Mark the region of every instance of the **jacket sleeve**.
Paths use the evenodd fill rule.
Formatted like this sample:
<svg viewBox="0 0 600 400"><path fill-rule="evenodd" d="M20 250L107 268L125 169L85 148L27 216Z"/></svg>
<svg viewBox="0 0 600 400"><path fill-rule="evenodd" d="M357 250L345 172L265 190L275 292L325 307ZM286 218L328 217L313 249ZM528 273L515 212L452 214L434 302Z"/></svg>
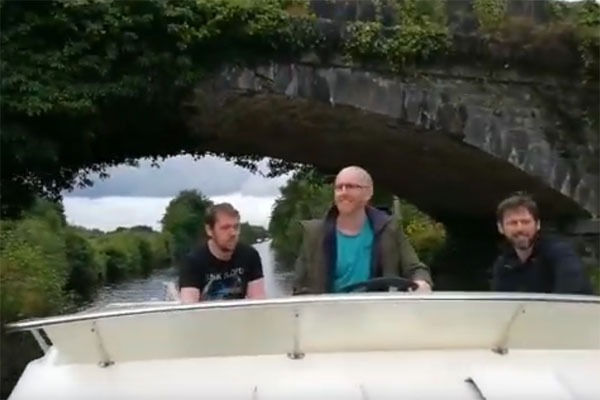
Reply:
<svg viewBox="0 0 600 400"><path fill-rule="evenodd" d="M425 264L420 261L412 245L411 245L402 228L398 227L398 231L397 235L398 241L398 246L400 254L400 266L403 277L414 280L421 280L425 281L433 288L433 283L429 269Z"/></svg>
<svg viewBox="0 0 600 400"><path fill-rule="evenodd" d="M551 261L554 265L554 293L571 294L592 294L590 281L585 273L585 269L579 258L572 247L566 242L561 241L552 246L551 257Z"/></svg>
<svg viewBox="0 0 600 400"><path fill-rule="evenodd" d="M301 246L299 254L295 262L294 269L294 277L292 291L292 295L308 294L310 292L308 286L308 239L304 233L304 228L303 231L303 237Z"/></svg>

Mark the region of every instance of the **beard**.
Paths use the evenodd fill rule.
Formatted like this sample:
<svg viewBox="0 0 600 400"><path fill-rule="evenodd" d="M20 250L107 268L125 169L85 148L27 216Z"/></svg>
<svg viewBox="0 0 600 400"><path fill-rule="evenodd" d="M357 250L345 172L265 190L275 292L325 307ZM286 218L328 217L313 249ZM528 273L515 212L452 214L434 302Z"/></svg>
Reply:
<svg viewBox="0 0 600 400"><path fill-rule="evenodd" d="M517 234L510 237L509 240L513 246L517 249L522 250L526 250L530 249L533 245L534 240L534 236L530 237L526 235L522 234Z"/></svg>
<svg viewBox="0 0 600 400"><path fill-rule="evenodd" d="M221 251L224 253L232 253L237 245L237 241L232 239L224 242L220 243L216 241L213 241L216 246Z"/></svg>
<svg viewBox="0 0 600 400"><path fill-rule="evenodd" d="M359 209L361 208L358 201L357 201L353 199L343 198L339 198L335 203L337 210L343 214L351 214L355 212Z"/></svg>

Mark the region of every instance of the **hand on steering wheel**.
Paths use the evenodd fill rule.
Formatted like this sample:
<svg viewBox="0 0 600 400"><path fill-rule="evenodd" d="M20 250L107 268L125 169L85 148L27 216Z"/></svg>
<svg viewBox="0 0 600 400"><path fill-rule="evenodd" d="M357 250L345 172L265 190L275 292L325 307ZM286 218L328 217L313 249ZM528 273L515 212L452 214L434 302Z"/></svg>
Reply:
<svg viewBox="0 0 600 400"><path fill-rule="evenodd" d="M411 290L416 290L420 287L418 284L411 280L399 277L380 277L360 282L343 287L340 291L341 293L360 292L381 292L396 291L407 292Z"/></svg>

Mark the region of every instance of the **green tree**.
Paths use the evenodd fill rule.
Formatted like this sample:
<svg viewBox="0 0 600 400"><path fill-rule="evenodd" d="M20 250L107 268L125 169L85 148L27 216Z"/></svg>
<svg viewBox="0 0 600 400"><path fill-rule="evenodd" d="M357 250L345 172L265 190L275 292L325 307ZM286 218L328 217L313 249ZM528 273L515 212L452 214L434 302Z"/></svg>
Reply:
<svg viewBox="0 0 600 400"><path fill-rule="evenodd" d="M150 245L152 250L153 258L153 269L162 268L166 267L171 265L171 260L169 242L169 236L165 233L154 233L150 238Z"/></svg>
<svg viewBox="0 0 600 400"><path fill-rule="evenodd" d="M331 184L326 184L324 178L312 171L302 171L295 174L280 190L280 196L275 200L268 229L272 240L272 246L279 262L289 268L297 255L302 241L302 228L300 224L301 220L322 217L331 204L333 189Z"/></svg>
<svg viewBox="0 0 600 400"><path fill-rule="evenodd" d="M268 238L268 231L264 228L262 226L258 226L252 225L246 222L242 222L240 228L240 241L250 245L255 244L257 241Z"/></svg>
<svg viewBox="0 0 600 400"><path fill-rule="evenodd" d="M18 221L3 221L0 233L0 256L1 308L3 320L27 317L41 316L58 311L65 304L65 297L63 292L68 276L68 271L65 252L65 242L63 230L55 230L51 223L44 219L33 217L28 217Z"/></svg>
<svg viewBox="0 0 600 400"><path fill-rule="evenodd" d="M199 192L195 191L181 191L168 205L161 221L163 232L169 235L170 241L171 256L174 262L178 262L184 255L190 251L197 242L205 237L205 230L204 225L206 210L213 204L212 201Z"/></svg>
<svg viewBox="0 0 600 400"><path fill-rule="evenodd" d="M66 256L69 272L65 290L74 291L80 299L86 301L91 299L98 285L102 282L104 273L101 258L98 251L93 245L91 240L87 238L75 229L69 227L66 231L65 239L66 251Z"/></svg>
<svg viewBox="0 0 600 400"><path fill-rule="evenodd" d="M124 279L142 275L146 273L145 267L149 273L151 261L150 247L149 244L142 244L142 239L138 235L127 230L119 230L107 234L99 238L99 247L105 258L107 281L114 282Z"/></svg>
<svg viewBox="0 0 600 400"><path fill-rule="evenodd" d="M401 201L401 219L400 224L421 260L427 265L431 266L435 257L442 249L446 241L446 233L444 225L434 220L426 214L422 212L415 206L405 201Z"/></svg>
<svg viewBox="0 0 600 400"><path fill-rule="evenodd" d="M2 52L0 60L3 156L1 160L2 215L16 214L40 195L59 198L61 192L78 184L89 184L86 173L103 171L105 167L134 160L142 156L161 157L178 154L184 147L192 148L193 140L176 120L181 101L204 75L224 63L256 60L261 57L278 55L284 57L303 47L306 15L292 16L285 10L294 0L239 1L235 0L194 1L180 3L157 0L129 1L82 0L74 1L50 1L2 1L0 19L0 45Z"/></svg>
<svg viewBox="0 0 600 400"><path fill-rule="evenodd" d="M25 213L24 217L37 218L43 220L48 224L50 228L55 230L60 231L67 226L66 218L63 205L59 202L51 201L47 199L37 198L29 209Z"/></svg>

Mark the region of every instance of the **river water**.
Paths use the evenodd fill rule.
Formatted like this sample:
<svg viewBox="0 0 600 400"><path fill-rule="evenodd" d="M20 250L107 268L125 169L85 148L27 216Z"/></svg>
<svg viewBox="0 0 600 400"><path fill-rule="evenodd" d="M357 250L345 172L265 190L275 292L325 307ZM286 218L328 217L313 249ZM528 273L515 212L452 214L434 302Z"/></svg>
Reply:
<svg viewBox="0 0 600 400"><path fill-rule="evenodd" d="M176 281L177 277L177 272L175 268L166 269L154 271L149 277L132 280L105 287L99 290L94 301L85 307L85 309L92 309L101 308L111 303L157 301L165 300L167 293L167 283ZM270 298L288 296L291 292L292 272L282 272L278 270L273 252L270 247L270 241L254 244L261 257L265 282L266 295Z"/></svg>

